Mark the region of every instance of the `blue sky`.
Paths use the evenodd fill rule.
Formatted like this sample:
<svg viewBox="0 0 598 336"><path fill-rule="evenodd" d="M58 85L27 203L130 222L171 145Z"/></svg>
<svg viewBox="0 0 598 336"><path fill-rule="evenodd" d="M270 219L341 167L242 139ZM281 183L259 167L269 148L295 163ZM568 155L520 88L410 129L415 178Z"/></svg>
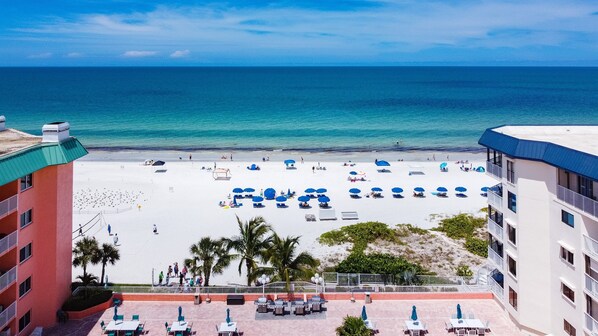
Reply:
<svg viewBox="0 0 598 336"><path fill-rule="evenodd" d="M83 66L106 65L404 65L581 65L598 66L598 1L556 0L529 1L467 0L426 1L422 0L339 0L307 0L269 1L265 0L197 1L78 0L26 1L0 0L0 66L45 66L60 65Z"/></svg>

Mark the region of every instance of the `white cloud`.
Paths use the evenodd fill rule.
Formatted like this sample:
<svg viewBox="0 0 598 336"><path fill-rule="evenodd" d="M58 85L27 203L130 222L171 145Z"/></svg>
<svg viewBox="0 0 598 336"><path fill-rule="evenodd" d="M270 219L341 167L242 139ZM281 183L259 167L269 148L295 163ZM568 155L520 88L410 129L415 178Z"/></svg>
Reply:
<svg viewBox="0 0 598 336"><path fill-rule="evenodd" d="M49 52L44 52L46 53L33 54L28 56L29 59L45 59L50 58L54 55L53 54Z"/></svg>
<svg viewBox="0 0 598 336"><path fill-rule="evenodd" d="M133 50L131 51L127 51L122 54L123 57L132 58L146 57L153 56L154 56L158 53L155 51L141 51Z"/></svg>
<svg viewBox="0 0 598 336"><path fill-rule="evenodd" d="M181 58L188 57L190 54L190 50L186 49L187 50L179 50L175 51L172 53L170 55L171 58Z"/></svg>
<svg viewBox="0 0 598 336"><path fill-rule="evenodd" d="M71 52L64 55L68 58L76 58L83 57L84 55L83 53L75 52Z"/></svg>

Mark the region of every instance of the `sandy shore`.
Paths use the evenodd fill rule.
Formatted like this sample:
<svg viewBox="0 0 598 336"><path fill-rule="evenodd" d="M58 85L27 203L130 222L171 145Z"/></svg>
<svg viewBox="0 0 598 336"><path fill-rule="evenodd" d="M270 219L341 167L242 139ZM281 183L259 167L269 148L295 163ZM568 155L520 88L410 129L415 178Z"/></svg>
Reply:
<svg viewBox="0 0 598 336"><path fill-rule="evenodd" d="M92 235L102 242L113 242L113 236L109 236L106 225L110 224L113 232L118 234L121 259L115 266L108 266L107 271L110 281L124 283L150 283L153 268L157 274L176 261L180 264L188 255L189 246L204 236L219 237L237 235L236 214L245 221L256 215L264 216L280 235L300 235L302 248L319 257L331 250L319 245L316 240L321 233L358 221L340 219L340 211L357 211L360 221L380 221L388 224L409 223L425 228L435 227L438 215L450 215L462 212L477 212L486 205L486 199L480 195L480 188L491 184L492 180L482 173L461 171L455 162L449 163L449 172L439 172L439 162L391 162L390 173L379 173L372 159L366 162L355 159L356 167L343 166L341 159L318 161L327 170L311 170L318 162L310 160L301 165L300 158L285 154L285 158L297 159L296 170L287 170L282 162L271 155L269 162L258 162L261 171L250 171L245 168L252 162L231 161L219 161L216 166L230 169L232 177L229 181L214 180L211 172L201 167L213 167L213 162L191 162L186 160L167 162L164 173L156 173L156 167L143 166L140 161L79 161L75 162L74 193L74 230L91 220L99 211L105 211L102 221L95 220L84 228L87 234ZM236 208L221 208L218 201L229 201L227 197L235 187L252 187L258 191L271 187L278 191L290 189L301 195L306 188L327 188L331 206L336 212L338 221L305 222L305 214L318 214L317 203L312 200L313 209L299 209L297 199L289 199L287 209L276 208L274 201L264 201L265 208L254 209L250 200L242 200L243 206ZM213 275L212 284L243 283L237 272L236 263L222 275ZM364 195L373 187L382 187L384 198L377 199L369 198L351 199L348 192L349 188L360 188ZM365 172L366 181L351 182L347 179L351 170ZM430 194L441 185L449 190L449 198L440 198ZM425 187L427 198L412 198L412 189L417 186ZM456 186L467 187L469 198L456 198L453 191ZM405 198L399 199L393 198L390 189L398 186L405 190ZM409 170L422 170L426 175L409 175ZM91 267L93 274L100 274L100 267ZM156 223L159 234L153 235L152 228ZM82 273L79 268L74 270L73 278ZM473 163L474 167L482 165L481 160Z"/></svg>

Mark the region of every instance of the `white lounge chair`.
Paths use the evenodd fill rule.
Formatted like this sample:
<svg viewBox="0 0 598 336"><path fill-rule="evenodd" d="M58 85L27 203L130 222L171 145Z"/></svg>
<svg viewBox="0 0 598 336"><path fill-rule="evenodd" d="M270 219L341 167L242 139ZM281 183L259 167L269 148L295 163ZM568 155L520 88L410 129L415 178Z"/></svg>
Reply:
<svg viewBox="0 0 598 336"><path fill-rule="evenodd" d="M320 209L319 212L319 217L320 221L327 220L337 220L336 213L334 209Z"/></svg>
<svg viewBox="0 0 598 336"><path fill-rule="evenodd" d="M354 211L349 211L345 212L341 212L341 216L343 220L358 220L359 218L358 213Z"/></svg>

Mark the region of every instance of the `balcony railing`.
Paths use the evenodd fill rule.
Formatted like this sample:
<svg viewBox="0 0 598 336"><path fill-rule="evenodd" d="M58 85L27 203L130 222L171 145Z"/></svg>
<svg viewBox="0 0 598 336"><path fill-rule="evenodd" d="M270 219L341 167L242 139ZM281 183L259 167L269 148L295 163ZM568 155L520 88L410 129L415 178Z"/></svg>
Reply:
<svg viewBox="0 0 598 336"><path fill-rule="evenodd" d="M557 198L581 210L586 213L591 215L598 218L598 201L592 199L588 197L582 195L563 186L557 185Z"/></svg>
<svg viewBox="0 0 598 336"><path fill-rule="evenodd" d="M494 186L488 190L487 196L488 202L492 207L499 209L502 209L503 205L502 201L503 199L501 195L500 196Z"/></svg>
<svg viewBox="0 0 598 336"><path fill-rule="evenodd" d="M502 179L502 167L495 164L490 161L487 161L486 164L486 171L491 174L495 176L500 179Z"/></svg>
<svg viewBox="0 0 598 336"><path fill-rule="evenodd" d="M488 276L488 285L493 293L502 301L504 298L504 288L500 286L492 276Z"/></svg>
<svg viewBox="0 0 598 336"><path fill-rule="evenodd" d="M15 267L14 267L7 272L6 272L1 276L0 277L0 292L2 291L16 281L17 271L16 265Z"/></svg>
<svg viewBox="0 0 598 336"><path fill-rule="evenodd" d="M594 298L598 300L598 281L594 279L590 276L587 274L585 274L585 288Z"/></svg>
<svg viewBox="0 0 598 336"><path fill-rule="evenodd" d="M501 272L503 269L503 258L489 246L488 247L488 257L497 267Z"/></svg>
<svg viewBox="0 0 598 336"><path fill-rule="evenodd" d="M488 220L488 230L491 234L497 238L502 241L503 239L503 227L496 223L493 219L489 217Z"/></svg>
<svg viewBox="0 0 598 336"><path fill-rule="evenodd" d="M2 218L7 215L16 210L18 205L18 197L19 196L15 195L13 196L8 198L0 202L0 218Z"/></svg>
<svg viewBox="0 0 598 336"><path fill-rule="evenodd" d="M592 335L594 335L598 334L598 322L590 315L586 313L585 314L585 326L587 330L591 332Z"/></svg>
<svg viewBox="0 0 598 336"><path fill-rule="evenodd" d="M17 231L15 231L0 240L0 255L8 251L13 248L17 245Z"/></svg>
<svg viewBox="0 0 598 336"><path fill-rule="evenodd" d="M585 249L590 255L596 259L598 259L598 241L595 240L586 235L583 235L584 241L584 245Z"/></svg>
<svg viewBox="0 0 598 336"><path fill-rule="evenodd" d="M17 312L16 306L16 302L14 302L10 305L0 313L0 329L4 328L16 315L16 310Z"/></svg>

